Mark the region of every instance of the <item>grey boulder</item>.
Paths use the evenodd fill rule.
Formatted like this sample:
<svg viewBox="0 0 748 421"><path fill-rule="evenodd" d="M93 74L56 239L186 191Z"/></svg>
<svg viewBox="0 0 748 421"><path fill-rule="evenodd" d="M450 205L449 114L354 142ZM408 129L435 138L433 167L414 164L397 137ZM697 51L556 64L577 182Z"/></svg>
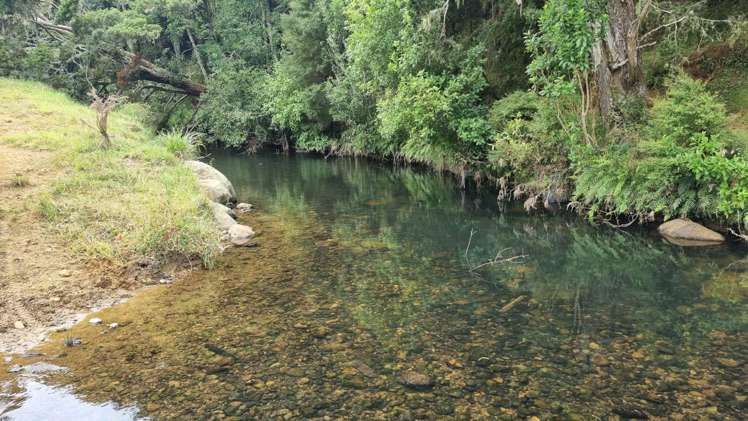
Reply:
<svg viewBox="0 0 748 421"><path fill-rule="evenodd" d="M197 176L199 185L209 199L217 203L228 204L235 201L236 194L233 186L229 180L220 172L211 166L199 161L185 161L185 165Z"/></svg>
<svg viewBox="0 0 748 421"><path fill-rule="evenodd" d="M233 224L228 230L229 241L234 245L239 247L243 246L247 246L255 235L255 233L252 228L244 225L238 224Z"/></svg>
<svg viewBox="0 0 748 421"><path fill-rule="evenodd" d="M724 236L688 219L675 219L662 224L658 228L658 232L666 238L670 242L677 245L686 246L699 246L719 244L725 241Z"/></svg>
<svg viewBox="0 0 748 421"><path fill-rule="evenodd" d="M213 212L214 217L219 227L223 230L228 230L232 226L236 224L236 222L234 219L234 211L219 203L211 202L210 206Z"/></svg>

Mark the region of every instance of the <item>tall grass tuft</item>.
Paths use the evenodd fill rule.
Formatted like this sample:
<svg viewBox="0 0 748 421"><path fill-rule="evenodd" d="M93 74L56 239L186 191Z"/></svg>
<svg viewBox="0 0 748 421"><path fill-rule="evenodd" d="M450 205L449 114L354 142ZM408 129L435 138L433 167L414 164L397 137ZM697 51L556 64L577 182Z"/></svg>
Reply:
<svg viewBox="0 0 748 421"><path fill-rule="evenodd" d="M183 133L175 128L170 131L162 134L157 137L157 141L165 147L168 152L181 159L193 159L197 157L202 144L199 137L194 132Z"/></svg>

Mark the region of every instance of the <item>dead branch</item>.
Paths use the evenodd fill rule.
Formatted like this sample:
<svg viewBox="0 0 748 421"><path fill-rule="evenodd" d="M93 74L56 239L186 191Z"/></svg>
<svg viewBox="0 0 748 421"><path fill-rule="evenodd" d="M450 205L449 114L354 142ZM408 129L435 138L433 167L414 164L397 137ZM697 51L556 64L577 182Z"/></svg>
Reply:
<svg viewBox="0 0 748 421"><path fill-rule="evenodd" d="M499 310L499 313L506 313L508 312L514 307L521 302L526 299L526 296L522 295L515 298L505 305Z"/></svg>
<svg viewBox="0 0 748 421"><path fill-rule="evenodd" d="M512 263L517 262L527 257L526 255L517 255L509 257L504 257L504 253L512 249L510 248L506 248L501 250L497 253L495 257L483 263L473 267L469 269L472 272L488 266L491 266L499 264Z"/></svg>
<svg viewBox="0 0 748 421"><path fill-rule="evenodd" d="M119 84L124 85L130 82L137 81L148 81L156 83L168 85L184 94L196 97L198 97L204 93L206 89L204 85L182 77L160 67L136 54L120 49L117 53L130 62L117 74Z"/></svg>
<svg viewBox="0 0 748 421"><path fill-rule="evenodd" d="M101 147L104 149L111 147L111 140L108 131L108 116L116 107L125 101L125 97L114 95L110 95L104 98L98 95L96 89L92 88L88 95L92 98L91 108L96 111L97 117L97 127L102 137Z"/></svg>
<svg viewBox="0 0 748 421"><path fill-rule="evenodd" d="M735 231L731 228L729 230L730 234L734 235L736 237L741 239L745 241L748 241L748 235L742 234Z"/></svg>
<svg viewBox="0 0 748 421"><path fill-rule="evenodd" d="M465 258L469 266L470 266L469 255L468 256L469 251L472 241L473 237L475 233L475 230L471 228L469 239L467 245L465 252Z"/></svg>
<svg viewBox="0 0 748 421"><path fill-rule="evenodd" d="M474 272L482 268L499 264L512 263L517 262L527 257L527 255L519 255L508 257L504 257L504 253L511 250L511 248L506 248L498 251L495 257L483 263L473 266L469 257L469 252L473 237L476 231L472 229L471 230L464 256L470 272Z"/></svg>

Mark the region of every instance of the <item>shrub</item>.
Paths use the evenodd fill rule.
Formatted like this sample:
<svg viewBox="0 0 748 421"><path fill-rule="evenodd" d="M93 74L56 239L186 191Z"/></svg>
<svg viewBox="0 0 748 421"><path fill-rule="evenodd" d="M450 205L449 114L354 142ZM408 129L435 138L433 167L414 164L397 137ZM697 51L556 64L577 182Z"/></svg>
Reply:
<svg viewBox="0 0 748 421"><path fill-rule="evenodd" d="M728 139L726 125L727 118L725 107L701 83L679 73L669 82L667 95L654 105L648 123L642 131L644 139L632 145L618 145L602 151L591 148L579 148L573 156L576 184L575 197L582 202L592 218L601 211L618 214L630 214L642 220L652 220L658 214L666 219L686 216L719 218L732 223L747 223L744 215L748 193L748 163L739 151L734 150Z"/></svg>
<svg viewBox="0 0 748 421"><path fill-rule="evenodd" d="M516 92L494 103L490 115L491 123L499 130L488 156L490 165L498 174L513 185L515 199L524 196L535 196L546 199L566 195L568 181L567 175L569 164L567 159L569 147L568 142L572 139L562 129L556 112L550 104L550 100L531 92Z"/></svg>
<svg viewBox="0 0 748 421"><path fill-rule="evenodd" d="M494 102L490 109L488 119L490 124L496 129L500 131L504 129L508 123L516 119L530 120L537 112L539 108L540 97L535 93L531 91L515 91L503 98Z"/></svg>

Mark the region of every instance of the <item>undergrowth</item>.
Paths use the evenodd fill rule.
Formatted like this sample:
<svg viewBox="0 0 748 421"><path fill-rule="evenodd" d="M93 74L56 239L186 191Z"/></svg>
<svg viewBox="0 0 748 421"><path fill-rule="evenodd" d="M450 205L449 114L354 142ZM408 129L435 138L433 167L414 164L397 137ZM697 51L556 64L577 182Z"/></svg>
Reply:
<svg viewBox="0 0 748 421"><path fill-rule="evenodd" d="M661 214L665 219L690 216L718 220L731 224L746 225L748 221L745 214L748 197L748 164L739 140L729 129L726 106L700 82L681 74L670 81L666 97L657 100L651 111L648 121L636 130L635 141L621 142L605 148L578 147L572 155L573 168L575 175L575 197L592 218L601 213L628 215L643 221L651 221Z"/></svg>

